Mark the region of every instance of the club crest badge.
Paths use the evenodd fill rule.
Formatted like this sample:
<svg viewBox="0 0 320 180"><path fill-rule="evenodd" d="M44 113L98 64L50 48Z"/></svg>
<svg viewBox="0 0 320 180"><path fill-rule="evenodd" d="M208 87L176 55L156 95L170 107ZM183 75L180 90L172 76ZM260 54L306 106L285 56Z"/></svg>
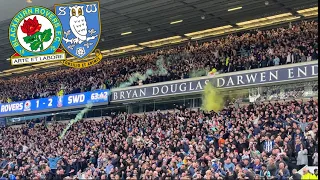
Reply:
<svg viewBox="0 0 320 180"><path fill-rule="evenodd" d="M30 111L31 109L31 101L26 101L24 105L24 111Z"/></svg>
<svg viewBox="0 0 320 180"><path fill-rule="evenodd" d="M52 61L61 61L66 59L65 51L59 49L62 39L63 35L62 26L58 17L50 10L46 8L42 7L35 6L31 6L23 9L16 14L12 20L9 27L9 39L12 46L16 53L11 56L11 65L17 65L33 63L38 63Z"/></svg>
<svg viewBox="0 0 320 180"><path fill-rule="evenodd" d="M63 96L58 96L58 100L57 107L59 107L59 108L63 106Z"/></svg>
<svg viewBox="0 0 320 180"><path fill-rule="evenodd" d="M98 44L100 38L101 30L99 2L78 2L80 3L64 4L55 5L55 12L62 24L63 32L62 45L67 52L74 57L74 60L66 60L61 63L67 66L77 68L82 68L91 66L98 63L102 59L102 55L99 49L95 49ZM91 56L95 50L94 57ZM73 61L77 59L77 62Z"/></svg>

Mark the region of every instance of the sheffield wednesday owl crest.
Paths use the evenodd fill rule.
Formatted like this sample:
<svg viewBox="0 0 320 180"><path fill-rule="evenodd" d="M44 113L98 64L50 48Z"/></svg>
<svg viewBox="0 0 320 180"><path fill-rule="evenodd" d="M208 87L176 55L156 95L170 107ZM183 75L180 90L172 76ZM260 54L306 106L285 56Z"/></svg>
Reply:
<svg viewBox="0 0 320 180"><path fill-rule="evenodd" d="M100 50L95 49L98 43L100 38L101 30L100 15L99 2L78 2L80 3L64 4L55 5L55 12L60 21L62 25L63 32L62 45L67 52L75 58L74 60L68 60L61 62L64 64L71 67L80 68L88 67L98 63L102 58ZM89 56L95 50L94 57ZM77 62L74 61L77 60Z"/></svg>

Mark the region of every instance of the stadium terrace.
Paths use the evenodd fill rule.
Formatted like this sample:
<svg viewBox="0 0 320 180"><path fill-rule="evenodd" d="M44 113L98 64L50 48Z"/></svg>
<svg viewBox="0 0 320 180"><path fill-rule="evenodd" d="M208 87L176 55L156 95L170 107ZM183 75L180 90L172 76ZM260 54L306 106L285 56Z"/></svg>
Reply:
<svg viewBox="0 0 320 180"><path fill-rule="evenodd" d="M14 16L9 28L9 42L0 42L2 57L8 55L6 46L20 46L16 32L24 18L37 13L48 18L54 25L55 42L70 40L70 46L62 48L53 55L45 53L38 58L19 57L17 54L10 58L17 58L16 63L46 62L12 69L5 57L0 69L0 180L318 180L318 147L319 136L318 118L319 118L318 91L318 8L315 0L297 1L297 0L279 1L254 0L254 1L239 1L236 4L217 0L99 0L100 11L84 10L79 5L68 4L67 0L58 0L63 4L53 7L41 8L55 1L27 1L40 6L28 7ZM69 48L79 53L87 51L95 40L100 50L95 51L97 58L86 61L86 59L69 58L64 64L77 68L62 67L57 59L66 59L58 53ZM65 8L69 12L62 15L62 28L49 9ZM11 4L25 6L25 1L14 1L0 7L0 12L11 13ZM97 24L87 18L90 14L96 17L98 12L101 23L98 30L88 26ZM64 28L71 18L78 18L78 28L74 26ZM90 2L81 1L84 9ZM89 34L98 38L90 41ZM79 39L87 39L82 46ZM72 27L82 36L76 36ZM214 39L196 39L215 36ZM271 23L274 27L261 27ZM93 65L87 68L81 68L86 65ZM237 32L243 28L246 32ZM46 61L56 60L50 64ZM278 12L288 12L279 15ZM79 43L79 48L74 43ZM218 90L223 93L215 93Z"/></svg>

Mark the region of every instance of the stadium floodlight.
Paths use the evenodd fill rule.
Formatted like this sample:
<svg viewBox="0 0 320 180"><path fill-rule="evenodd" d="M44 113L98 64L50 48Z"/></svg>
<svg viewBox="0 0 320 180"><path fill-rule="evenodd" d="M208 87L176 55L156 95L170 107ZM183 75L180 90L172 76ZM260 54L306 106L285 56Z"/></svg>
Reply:
<svg viewBox="0 0 320 180"><path fill-rule="evenodd" d="M228 12L242 9L242 7L240 6L238 7L228 9Z"/></svg>
<svg viewBox="0 0 320 180"><path fill-rule="evenodd" d="M179 20L171 22L170 23L171 25L176 24L183 22L183 20Z"/></svg>
<svg viewBox="0 0 320 180"><path fill-rule="evenodd" d="M194 32L185 34L185 36L190 37L192 38L190 39L199 39L203 38L217 35L222 34L234 29L231 25L225 25L227 26L223 26L209 29L205 30L199 31Z"/></svg>
<svg viewBox="0 0 320 180"><path fill-rule="evenodd" d="M245 29L257 27L261 27L270 25L278 23L286 22L298 19L301 17L299 16L295 16L291 13L282 13L284 14L280 14L272 16L264 17L265 18L253 19L253 20L236 23L239 27L241 27Z"/></svg>
<svg viewBox="0 0 320 180"><path fill-rule="evenodd" d="M318 7L314 7L312 8L305 9L301 10L298 10L297 13L305 17L316 16L318 16Z"/></svg>
<svg viewBox="0 0 320 180"><path fill-rule="evenodd" d="M187 38L183 38L180 36L174 36L166 38L165 38L151 41L139 43L139 45L149 47L158 47L164 45L177 43L182 42L188 40Z"/></svg>
<svg viewBox="0 0 320 180"><path fill-rule="evenodd" d="M124 46L122 47L116 48L109 50L105 50L101 51L101 53L106 55L107 56L117 55L125 53L134 51L138 51L144 49L144 47L140 47L137 45L133 44L133 45Z"/></svg>
<svg viewBox="0 0 320 180"><path fill-rule="evenodd" d="M121 33L122 36L130 34L132 34L132 32L131 31L127 32Z"/></svg>
<svg viewBox="0 0 320 180"><path fill-rule="evenodd" d="M40 69L38 68L32 68L28 67L30 68L18 71L14 71L13 73L18 74L20 73L34 71Z"/></svg>
<svg viewBox="0 0 320 180"><path fill-rule="evenodd" d="M172 40L179 39L182 37L180 36L171 36L173 37L169 37L161 39L151 41L140 43L139 44L144 46L148 46L147 45L156 43L168 41Z"/></svg>
<svg viewBox="0 0 320 180"><path fill-rule="evenodd" d="M61 66L61 64L57 63L53 63L55 64L51 64L40 67L43 68L47 68Z"/></svg>
<svg viewBox="0 0 320 180"><path fill-rule="evenodd" d="M36 67L41 66L41 67L52 64L58 64L55 62L47 62L45 63L41 63L32 65L32 67Z"/></svg>
<svg viewBox="0 0 320 180"><path fill-rule="evenodd" d="M296 11L300 14L314 11L318 11L318 7L312 7L314 8L309 8Z"/></svg>
<svg viewBox="0 0 320 180"><path fill-rule="evenodd" d="M288 17L279 19L266 21L262 22L258 22L254 24L249 24L242 27L245 29L246 29L258 27L262 27L269 26L273 24L288 22L301 18L300 16L292 16Z"/></svg>
<svg viewBox="0 0 320 180"><path fill-rule="evenodd" d="M134 45L130 45L117 48L112 49L109 51L117 51L122 50L126 50L137 47L137 45L133 44Z"/></svg>
<svg viewBox="0 0 320 180"><path fill-rule="evenodd" d="M230 25L225 25L227 26L222 26L214 28L204 30L200 31L198 31L190 33L185 34L185 36L189 36L188 37L201 34L209 33L218 31L230 28L232 28L232 26Z"/></svg>
<svg viewBox="0 0 320 180"><path fill-rule="evenodd" d="M12 69L5 70L2 72L6 73L11 72L9 73L14 72L20 70L28 69L30 69L28 68L33 69L29 67L31 66L25 66L21 67Z"/></svg>
<svg viewBox="0 0 320 180"><path fill-rule="evenodd" d="M0 77L3 77L8 76L13 74L11 73L2 73L4 74L0 74Z"/></svg>
<svg viewBox="0 0 320 180"><path fill-rule="evenodd" d="M312 12L301 14L305 17L316 16L318 16L318 11L314 12Z"/></svg>
<svg viewBox="0 0 320 180"><path fill-rule="evenodd" d="M135 47L137 48L133 48L126 50L115 51L109 52L105 52L106 54L106 56L111 56L118 55L130 52L137 51L144 49L143 47Z"/></svg>

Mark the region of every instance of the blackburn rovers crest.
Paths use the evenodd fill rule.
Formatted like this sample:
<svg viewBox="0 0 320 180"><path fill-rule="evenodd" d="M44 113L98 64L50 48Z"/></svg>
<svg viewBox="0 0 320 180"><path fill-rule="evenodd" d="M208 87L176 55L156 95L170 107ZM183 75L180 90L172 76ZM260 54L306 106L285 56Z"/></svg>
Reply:
<svg viewBox="0 0 320 180"><path fill-rule="evenodd" d="M63 106L63 96L58 96L58 100L57 107L59 107L59 108Z"/></svg>
<svg viewBox="0 0 320 180"><path fill-rule="evenodd" d="M51 61L60 61L65 60L66 57L64 52L59 47L62 40L62 26L58 17L50 10L46 8L37 6L31 6L23 9L16 14L12 20L9 27L9 39L12 46L16 53L11 56L11 65L18 65L32 63L37 63Z"/></svg>
<svg viewBox="0 0 320 180"><path fill-rule="evenodd" d="M63 32L62 45L67 52L74 57L74 60L66 60L62 63L70 67L81 68L88 67L98 63L102 59L102 55L100 50L95 49L98 44L100 37L101 30L99 2L90 2L86 3L82 2L78 2L80 3L64 4L55 5L55 12L62 24ZM94 56L90 56L95 50ZM74 61L77 60L77 62Z"/></svg>

